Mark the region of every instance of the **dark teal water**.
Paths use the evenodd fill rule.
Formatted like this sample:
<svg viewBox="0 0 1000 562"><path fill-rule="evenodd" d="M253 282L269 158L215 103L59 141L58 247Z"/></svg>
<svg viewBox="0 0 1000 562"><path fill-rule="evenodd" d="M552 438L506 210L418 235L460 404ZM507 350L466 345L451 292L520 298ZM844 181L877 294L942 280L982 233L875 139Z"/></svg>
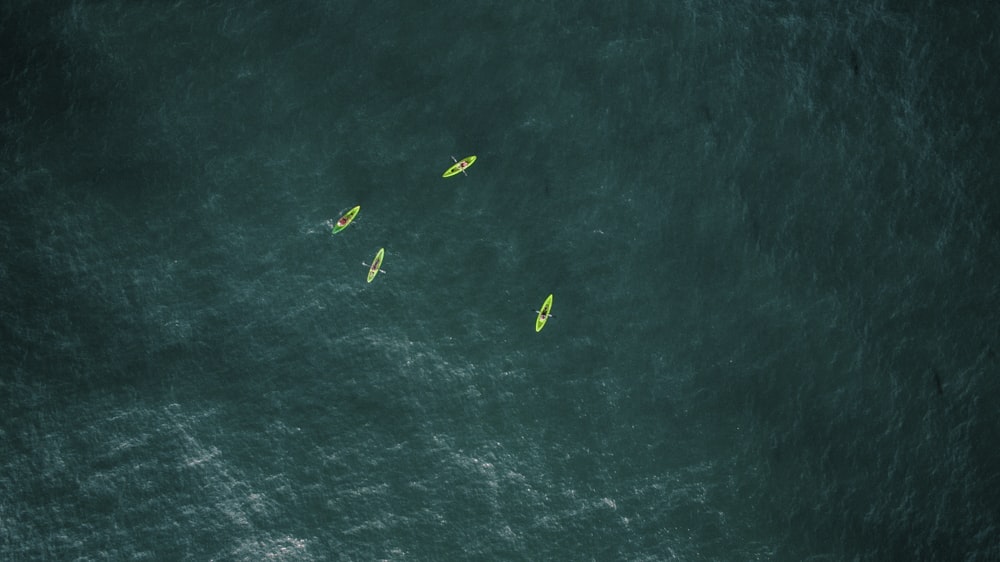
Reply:
<svg viewBox="0 0 1000 562"><path fill-rule="evenodd" d="M1000 560L1000 426L997 411L1000 334L1000 165L1000 5L990 2L516 2L512 3L31 1L7 0L0 8L3 146L0 200L0 560ZM334 238L323 224L359 203L356 222ZM441 179L452 157L479 155L467 176ZM363 263L384 245L386 272L367 285ZM555 317L537 334L534 310L553 292Z"/></svg>

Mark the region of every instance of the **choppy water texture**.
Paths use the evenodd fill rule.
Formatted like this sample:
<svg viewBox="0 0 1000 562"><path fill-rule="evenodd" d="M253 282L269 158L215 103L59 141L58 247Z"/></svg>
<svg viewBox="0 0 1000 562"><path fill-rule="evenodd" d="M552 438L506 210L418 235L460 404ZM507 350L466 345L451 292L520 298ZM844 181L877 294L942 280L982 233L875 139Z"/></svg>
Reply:
<svg viewBox="0 0 1000 562"><path fill-rule="evenodd" d="M996 154L1000 124L1000 3L771 1L424 3L378 2L5 1L0 8L3 141L0 195L0 558L7 560L999 560L1000 474L998 395L1000 220ZM359 203L355 224L334 237L323 223ZM479 155L467 176L441 179L453 156ZM367 285L364 264L384 245L386 272ZM536 335L533 312L554 292L553 319Z"/></svg>

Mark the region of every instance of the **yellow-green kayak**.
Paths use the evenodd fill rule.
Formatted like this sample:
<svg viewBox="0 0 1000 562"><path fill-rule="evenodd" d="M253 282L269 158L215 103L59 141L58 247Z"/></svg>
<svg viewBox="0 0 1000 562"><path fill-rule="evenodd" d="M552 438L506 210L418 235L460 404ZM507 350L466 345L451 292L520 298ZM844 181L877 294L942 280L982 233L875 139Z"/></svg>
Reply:
<svg viewBox="0 0 1000 562"><path fill-rule="evenodd" d="M551 293L545 300L538 314L535 327L537 332L541 331L550 316L553 298Z"/></svg>
<svg viewBox="0 0 1000 562"><path fill-rule="evenodd" d="M351 209L336 222L332 229L332 234L335 234L346 228L353 220L360 210L360 206L356 206Z"/></svg>
<svg viewBox="0 0 1000 562"><path fill-rule="evenodd" d="M465 169L471 166L476 161L477 157L473 155L460 160L456 160L454 165L445 171L442 177L450 177L460 173L465 173Z"/></svg>
<svg viewBox="0 0 1000 562"><path fill-rule="evenodd" d="M383 260L385 250L384 248L380 248L372 262L368 272L367 281L369 284L373 280L379 271Z"/></svg>

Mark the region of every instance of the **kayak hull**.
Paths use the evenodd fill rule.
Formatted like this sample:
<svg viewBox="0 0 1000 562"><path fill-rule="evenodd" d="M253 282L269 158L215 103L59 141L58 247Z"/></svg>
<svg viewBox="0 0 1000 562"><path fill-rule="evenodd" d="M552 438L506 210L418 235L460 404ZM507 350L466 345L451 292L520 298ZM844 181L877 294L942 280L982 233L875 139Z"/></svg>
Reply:
<svg viewBox="0 0 1000 562"><path fill-rule="evenodd" d="M378 273L382 263L384 256L385 248L380 248L373 260L368 272L367 281L370 284Z"/></svg>
<svg viewBox="0 0 1000 562"><path fill-rule="evenodd" d="M339 219L332 229L332 234L335 234L345 229L353 220L360 210L360 206L355 206Z"/></svg>
<svg viewBox="0 0 1000 562"><path fill-rule="evenodd" d="M447 178L455 175L470 167L476 160L478 156L472 155L458 161L452 166L446 170L442 176L443 177Z"/></svg>
<svg viewBox="0 0 1000 562"><path fill-rule="evenodd" d="M545 300L536 319L536 324L535 326L536 332L540 332L545 325L551 312L553 298L553 294L550 294Z"/></svg>

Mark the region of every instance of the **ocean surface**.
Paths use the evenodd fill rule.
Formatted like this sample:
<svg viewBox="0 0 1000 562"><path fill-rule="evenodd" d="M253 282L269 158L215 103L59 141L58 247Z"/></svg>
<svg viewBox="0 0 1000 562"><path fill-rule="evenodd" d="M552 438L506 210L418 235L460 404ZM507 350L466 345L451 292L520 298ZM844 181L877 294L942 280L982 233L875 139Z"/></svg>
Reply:
<svg viewBox="0 0 1000 562"><path fill-rule="evenodd" d="M1000 561L1000 158L1000 4L992 1L526 0L517 2L6 0L0 2L0 560L143 560ZM334 236L327 224L357 204L362 210L349 228ZM466 175L442 178L453 157L479 156ZM383 246L385 271L367 284L365 264ZM551 292L554 316L535 333L536 311Z"/></svg>

